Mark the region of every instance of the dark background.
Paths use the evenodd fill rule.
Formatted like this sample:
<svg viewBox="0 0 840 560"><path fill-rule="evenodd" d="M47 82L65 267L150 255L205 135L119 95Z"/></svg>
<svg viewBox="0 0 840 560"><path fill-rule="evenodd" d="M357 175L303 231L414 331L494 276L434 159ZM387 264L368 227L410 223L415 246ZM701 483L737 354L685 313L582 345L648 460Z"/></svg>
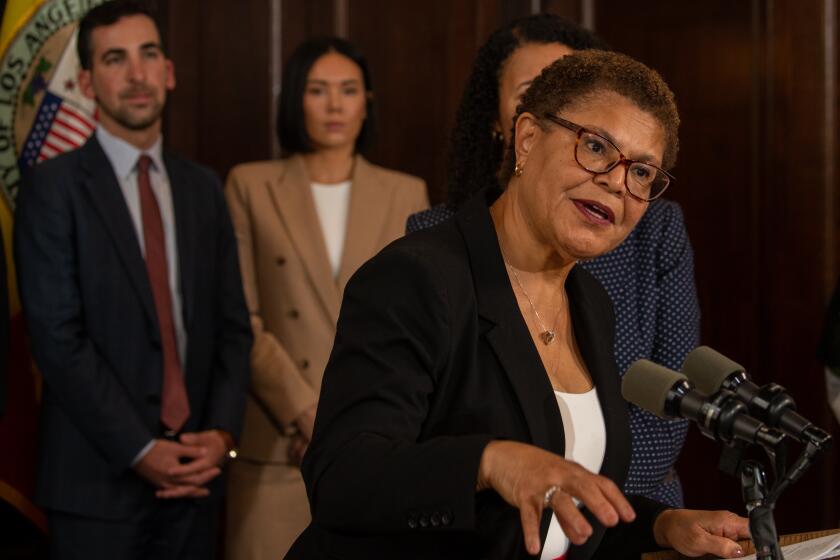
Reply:
<svg viewBox="0 0 840 560"><path fill-rule="evenodd" d="M477 49L493 29L515 17L543 10L565 15L598 31L615 49L630 54L660 71L676 93L683 121L676 183L667 195L682 205L695 252L696 276L703 316L703 341L745 365L759 383L774 381L790 388L806 415L838 437L840 431L826 403L822 367L814 356L825 305L838 273L839 195L837 181L837 8L835 0L710 0L683 2L668 0L247 0L164 1L164 32L177 69L178 86L168 105L165 133L168 146L217 170L223 177L235 163L275 157L278 151L273 137L274 99L279 90L282 62L300 40L318 34L338 34L358 44L371 62L381 128L377 146L368 154L373 162L424 177L434 203L444 198L446 142L464 82ZM840 526L838 452L834 450L785 495L776 513L780 530L785 533ZM717 472L718 447L693 429L679 465L689 506L741 510L737 481Z"/></svg>

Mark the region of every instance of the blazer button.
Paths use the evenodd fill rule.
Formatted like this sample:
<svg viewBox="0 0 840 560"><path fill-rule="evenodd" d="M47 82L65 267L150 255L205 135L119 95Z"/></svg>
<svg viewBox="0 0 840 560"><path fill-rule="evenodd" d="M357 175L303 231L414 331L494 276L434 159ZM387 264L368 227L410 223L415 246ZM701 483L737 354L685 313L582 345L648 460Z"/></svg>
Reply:
<svg viewBox="0 0 840 560"><path fill-rule="evenodd" d="M299 317L299 311L296 309L292 309L288 312L288 316L293 319L298 319Z"/></svg>
<svg viewBox="0 0 840 560"><path fill-rule="evenodd" d="M300 368L304 370L308 369L308 368L310 364L308 360L306 359L305 359L300 362Z"/></svg>
<svg viewBox="0 0 840 560"><path fill-rule="evenodd" d="M452 522L454 517L452 513L448 511L444 511L441 515L441 521L444 526L449 526Z"/></svg>
<svg viewBox="0 0 840 560"><path fill-rule="evenodd" d="M425 528L429 527L429 520L427 516L421 516L419 519L419 523L420 527Z"/></svg>
<svg viewBox="0 0 840 560"><path fill-rule="evenodd" d="M417 519L413 517L410 517L407 522L409 528L412 529L416 529L418 526Z"/></svg>
<svg viewBox="0 0 840 560"><path fill-rule="evenodd" d="M431 525L434 527L439 527L441 524L441 517L439 513L435 512L431 515L430 519Z"/></svg>
<svg viewBox="0 0 840 560"><path fill-rule="evenodd" d="M282 266L286 264L286 260L285 257L281 256L280 256L276 258L276 263L278 266Z"/></svg>

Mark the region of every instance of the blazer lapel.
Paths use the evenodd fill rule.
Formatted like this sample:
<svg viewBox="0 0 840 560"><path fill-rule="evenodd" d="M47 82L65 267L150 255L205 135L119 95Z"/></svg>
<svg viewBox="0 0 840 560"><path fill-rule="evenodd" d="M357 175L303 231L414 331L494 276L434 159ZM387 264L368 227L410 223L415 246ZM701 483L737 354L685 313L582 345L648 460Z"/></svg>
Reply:
<svg viewBox="0 0 840 560"><path fill-rule="evenodd" d="M380 183L371 165L362 156L355 156L346 233L337 282L339 292L343 293L345 287L353 273L381 247L384 229L393 204L394 189L384 184Z"/></svg>
<svg viewBox="0 0 840 560"><path fill-rule="evenodd" d="M286 160L284 167L285 171L282 176L270 182L268 186L277 211L286 227L290 238L300 256L308 277L332 322L337 323L340 304L340 295L335 281L310 186L310 181L306 172L303 160L300 156L292 156Z"/></svg>
<svg viewBox="0 0 840 560"><path fill-rule="evenodd" d="M494 325L484 335L496 355L515 392L530 432L532 443L562 456L565 450L565 443L560 412L550 383L519 308L505 268L498 241L488 210L490 201L479 195L473 198L458 215L459 226L464 236L474 277L479 315Z"/></svg>
<svg viewBox="0 0 840 560"><path fill-rule="evenodd" d="M196 225L194 211L196 206L190 199L191 188L189 183L191 178L185 171L180 161L166 152L164 158L167 176L169 180L174 212L182 304L182 312L185 328L188 328L192 314L194 298L195 258L199 241L196 237Z"/></svg>
<svg viewBox="0 0 840 560"><path fill-rule="evenodd" d="M132 219L112 166L94 135L82 148L81 166L86 176L83 183L89 194L91 200L117 247L119 258L125 267L129 278L141 301L150 323L155 326L153 332L158 333L156 313L146 267Z"/></svg>

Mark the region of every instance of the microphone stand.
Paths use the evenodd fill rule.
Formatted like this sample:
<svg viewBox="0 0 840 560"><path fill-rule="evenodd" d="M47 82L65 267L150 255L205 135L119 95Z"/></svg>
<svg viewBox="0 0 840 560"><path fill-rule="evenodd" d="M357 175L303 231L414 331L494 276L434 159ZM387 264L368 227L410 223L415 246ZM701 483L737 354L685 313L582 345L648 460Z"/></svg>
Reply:
<svg viewBox="0 0 840 560"><path fill-rule="evenodd" d="M742 463L740 470L740 478L742 493L749 519L750 534L755 547L757 560L784 560L778 541L778 536L773 515L775 501L771 502L767 500L767 482L765 473L759 462L754 460L749 460Z"/></svg>
<svg viewBox="0 0 840 560"><path fill-rule="evenodd" d="M823 431L816 428L804 432L805 447L791 469L786 468L786 442L783 438L775 446L764 443L755 447L761 447L774 462L775 480L772 490L768 493L767 478L763 467L758 460L742 460L747 446L742 443L724 448L719 465L722 471L739 477L742 490L742 495L748 515L751 538L755 546L757 560L784 560L779 543L773 512L777 501L787 487L798 480L810 467L816 458L831 445L831 437Z"/></svg>

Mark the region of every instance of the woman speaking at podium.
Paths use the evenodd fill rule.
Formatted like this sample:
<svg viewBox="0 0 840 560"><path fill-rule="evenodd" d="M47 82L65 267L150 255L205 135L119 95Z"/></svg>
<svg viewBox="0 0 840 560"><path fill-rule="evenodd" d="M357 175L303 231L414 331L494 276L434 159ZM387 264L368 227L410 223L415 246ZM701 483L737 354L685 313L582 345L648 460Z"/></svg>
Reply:
<svg viewBox="0 0 840 560"><path fill-rule="evenodd" d="M314 434L302 467L313 518L286 558L514 559L519 558L637 558L642 551L671 546L686 554L742 555L735 539L747 536L746 520L728 512L673 510L645 498L621 494L630 454L628 409L621 397L613 352L614 319L611 302L602 287L576 263L611 251L632 231L650 203L668 188L677 151L678 116L672 93L656 72L621 54L587 50L554 62L535 79L518 108L511 142L497 185L490 185L468 202L451 221L393 242L353 276L345 292L333 350L325 373Z"/></svg>

